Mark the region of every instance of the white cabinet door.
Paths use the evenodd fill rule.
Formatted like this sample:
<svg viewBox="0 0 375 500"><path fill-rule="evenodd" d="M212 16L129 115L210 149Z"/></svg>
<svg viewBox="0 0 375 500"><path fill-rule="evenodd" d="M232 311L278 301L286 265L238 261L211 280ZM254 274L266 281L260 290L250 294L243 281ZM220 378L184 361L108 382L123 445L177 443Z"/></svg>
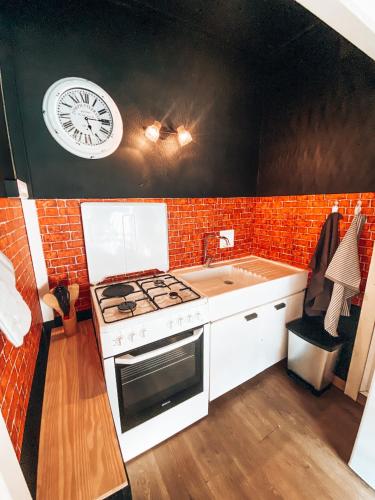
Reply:
<svg viewBox="0 0 375 500"><path fill-rule="evenodd" d="M258 354L260 349L259 332L259 327L261 320L261 308L258 308L211 323L210 363L210 400L214 399L244 382L259 372L260 367Z"/></svg>
<svg viewBox="0 0 375 500"><path fill-rule="evenodd" d="M260 337L261 349L259 355L261 359L262 371L278 362L287 356L288 335L286 325L288 322L301 317L303 313L303 309L304 291L296 294L265 305L262 310L261 327Z"/></svg>
<svg viewBox="0 0 375 500"><path fill-rule="evenodd" d="M302 316L304 292L296 294L248 311L216 321L211 324L210 364L210 401L214 399L244 382L286 357L287 353L287 334L286 323Z"/></svg>

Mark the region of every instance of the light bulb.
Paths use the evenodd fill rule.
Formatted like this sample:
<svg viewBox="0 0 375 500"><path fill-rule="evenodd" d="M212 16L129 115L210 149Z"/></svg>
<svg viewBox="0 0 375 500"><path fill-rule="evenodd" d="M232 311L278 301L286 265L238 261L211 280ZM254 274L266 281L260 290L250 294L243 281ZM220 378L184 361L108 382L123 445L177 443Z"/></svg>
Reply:
<svg viewBox="0 0 375 500"><path fill-rule="evenodd" d="M177 128L178 138L178 140L181 146L182 146L186 145L192 141L192 137L189 131L185 129L186 128L182 125Z"/></svg>
<svg viewBox="0 0 375 500"><path fill-rule="evenodd" d="M159 140L159 136L161 125L161 123L157 121L154 121L154 123L146 128L145 132L145 136L150 140L153 142L157 142L158 138Z"/></svg>

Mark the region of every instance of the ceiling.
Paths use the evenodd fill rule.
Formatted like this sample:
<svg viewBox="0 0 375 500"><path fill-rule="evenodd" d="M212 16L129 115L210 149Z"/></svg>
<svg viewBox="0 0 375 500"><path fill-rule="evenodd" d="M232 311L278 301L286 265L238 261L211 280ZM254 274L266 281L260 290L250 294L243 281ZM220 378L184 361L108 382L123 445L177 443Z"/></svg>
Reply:
<svg viewBox="0 0 375 500"><path fill-rule="evenodd" d="M254 61L264 62L271 56L275 56L279 50L315 27L324 25L322 19L349 40L371 56L373 51L366 50L367 45L372 44L370 29L363 21L370 22L368 12L372 12L375 17L374 7L367 11L364 2L368 5L374 0L355 0L361 7L356 19L346 5L351 5L354 0L89 0L48 0L35 0L31 2L24 0L14 0L4 4L3 11L9 10L9 14L14 16L16 11L19 18L28 15L32 12L39 17L46 17L52 14L57 21L60 13L65 20L70 18L67 13L74 13L75 17L80 17L83 11L90 17L90 3L98 5L103 9L103 28L110 31L111 27L105 23L105 7L108 2L122 7L137 16L151 19L154 24L158 20L182 26L185 31L192 30L203 34L227 50L233 50ZM356 44L356 38L350 30L358 37L364 38ZM321 18L316 17L310 10Z"/></svg>
<svg viewBox="0 0 375 500"><path fill-rule="evenodd" d="M181 23L194 30L204 33L217 42L238 51L242 52L251 58L265 58L301 35L315 25L321 23L317 18L294 0L152 0L108 0L123 6L140 15L160 16L174 23Z"/></svg>

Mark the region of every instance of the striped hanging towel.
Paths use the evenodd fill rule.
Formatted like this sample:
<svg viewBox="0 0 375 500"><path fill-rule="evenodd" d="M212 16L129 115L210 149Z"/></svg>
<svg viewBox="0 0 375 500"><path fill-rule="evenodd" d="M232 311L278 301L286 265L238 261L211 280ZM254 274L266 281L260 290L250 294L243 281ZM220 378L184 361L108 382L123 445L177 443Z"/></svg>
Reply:
<svg viewBox="0 0 375 500"><path fill-rule="evenodd" d="M354 216L353 220L348 230L339 246L328 267L325 276L334 283L333 290L329 306L324 321L324 328L332 336L338 336L337 329L340 315L350 316L350 299L359 293L359 290L361 278L358 249L358 239L364 224L366 220L365 216L359 214Z"/></svg>

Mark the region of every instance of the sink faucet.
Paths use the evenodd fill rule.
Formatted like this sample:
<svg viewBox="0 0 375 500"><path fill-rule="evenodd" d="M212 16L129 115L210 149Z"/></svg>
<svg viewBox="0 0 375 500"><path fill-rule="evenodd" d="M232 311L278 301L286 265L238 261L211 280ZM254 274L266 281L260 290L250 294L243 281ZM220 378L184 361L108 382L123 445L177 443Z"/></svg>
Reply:
<svg viewBox="0 0 375 500"><path fill-rule="evenodd" d="M203 249L204 247L203 265L207 267L211 266L213 261L213 257L208 254L208 242L210 238L213 238L222 239L226 242L226 246L229 247L230 243L227 237L223 236L217 235L214 233L209 233L204 236L204 242Z"/></svg>

